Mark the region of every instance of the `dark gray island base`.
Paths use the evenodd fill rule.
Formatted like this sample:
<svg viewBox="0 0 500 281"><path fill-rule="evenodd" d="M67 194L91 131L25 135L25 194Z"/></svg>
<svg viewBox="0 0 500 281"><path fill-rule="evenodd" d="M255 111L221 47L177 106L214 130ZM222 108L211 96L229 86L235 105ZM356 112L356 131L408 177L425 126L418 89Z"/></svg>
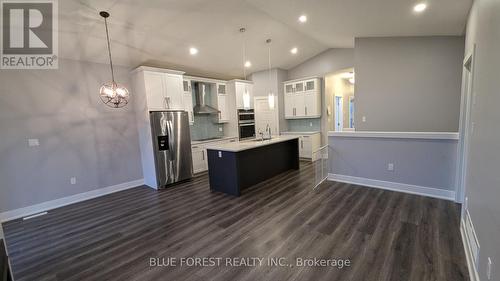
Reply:
<svg viewBox="0 0 500 281"><path fill-rule="evenodd" d="M299 150L297 137L280 137L268 141L260 142L250 141L234 143L207 148L210 187L212 191L217 191L236 196L240 196L243 189L254 185L291 169L299 170Z"/></svg>

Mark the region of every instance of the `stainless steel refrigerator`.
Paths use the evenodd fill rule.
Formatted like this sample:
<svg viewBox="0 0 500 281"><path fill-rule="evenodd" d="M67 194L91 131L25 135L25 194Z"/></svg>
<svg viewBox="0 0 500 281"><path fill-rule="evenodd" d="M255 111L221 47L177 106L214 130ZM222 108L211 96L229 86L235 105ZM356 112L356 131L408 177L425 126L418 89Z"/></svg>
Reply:
<svg viewBox="0 0 500 281"><path fill-rule="evenodd" d="M164 188L168 185L192 178L193 172L191 146L190 132L188 114L186 111L162 111L160 112L151 112L150 117L152 129L155 160L155 165L158 188Z"/></svg>

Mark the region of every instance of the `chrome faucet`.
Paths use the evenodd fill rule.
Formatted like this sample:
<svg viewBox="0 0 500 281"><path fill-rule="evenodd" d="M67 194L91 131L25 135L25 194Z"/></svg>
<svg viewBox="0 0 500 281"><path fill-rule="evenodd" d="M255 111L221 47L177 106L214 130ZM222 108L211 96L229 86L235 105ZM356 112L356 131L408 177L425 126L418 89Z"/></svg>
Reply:
<svg viewBox="0 0 500 281"><path fill-rule="evenodd" d="M267 139L270 140L272 138L271 133L271 129L268 123L266 126L266 132L268 136Z"/></svg>

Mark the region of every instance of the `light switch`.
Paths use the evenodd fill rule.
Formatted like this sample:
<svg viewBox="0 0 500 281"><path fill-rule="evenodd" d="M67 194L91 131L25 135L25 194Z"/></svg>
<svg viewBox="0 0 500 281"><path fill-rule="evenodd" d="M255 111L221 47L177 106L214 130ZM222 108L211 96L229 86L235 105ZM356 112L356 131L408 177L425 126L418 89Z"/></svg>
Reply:
<svg viewBox="0 0 500 281"><path fill-rule="evenodd" d="M39 140L40 139L28 139L28 146L31 147L35 147L40 145Z"/></svg>
<svg viewBox="0 0 500 281"><path fill-rule="evenodd" d="M219 127L219 132L222 132L223 130L223 128L221 127Z"/></svg>
<svg viewBox="0 0 500 281"><path fill-rule="evenodd" d="M366 116L362 116L362 122L366 122Z"/></svg>

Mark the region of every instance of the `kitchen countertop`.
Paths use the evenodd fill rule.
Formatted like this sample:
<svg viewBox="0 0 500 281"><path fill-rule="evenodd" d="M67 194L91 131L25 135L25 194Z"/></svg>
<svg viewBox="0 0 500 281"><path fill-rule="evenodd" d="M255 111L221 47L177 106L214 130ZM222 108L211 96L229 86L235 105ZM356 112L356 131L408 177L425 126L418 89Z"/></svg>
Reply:
<svg viewBox="0 0 500 281"><path fill-rule="evenodd" d="M296 132L289 131L285 132L281 132L281 134L286 135L310 135L318 134L322 133L319 131L303 132Z"/></svg>
<svg viewBox="0 0 500 281"><path fill-rule="evenodd" d="M193 145L197 145L206 143L222 141L232 139L238 139L238 137L223 137L221 138L216 138L204 140L195 141L191 141L192 146Z"/></svg>
<svg viewBox="0 0 500 281"><path fill-rule="evenodd" d="M252 149L260 147L278 143L288 141L294 139L298 139L298 136L280 136L278 137L274 137L270 140L260 141L249 140L230 143L220 144L208 145L206 148L211 150L215 150L231 152L237 152L245 150Z"/></svg>

